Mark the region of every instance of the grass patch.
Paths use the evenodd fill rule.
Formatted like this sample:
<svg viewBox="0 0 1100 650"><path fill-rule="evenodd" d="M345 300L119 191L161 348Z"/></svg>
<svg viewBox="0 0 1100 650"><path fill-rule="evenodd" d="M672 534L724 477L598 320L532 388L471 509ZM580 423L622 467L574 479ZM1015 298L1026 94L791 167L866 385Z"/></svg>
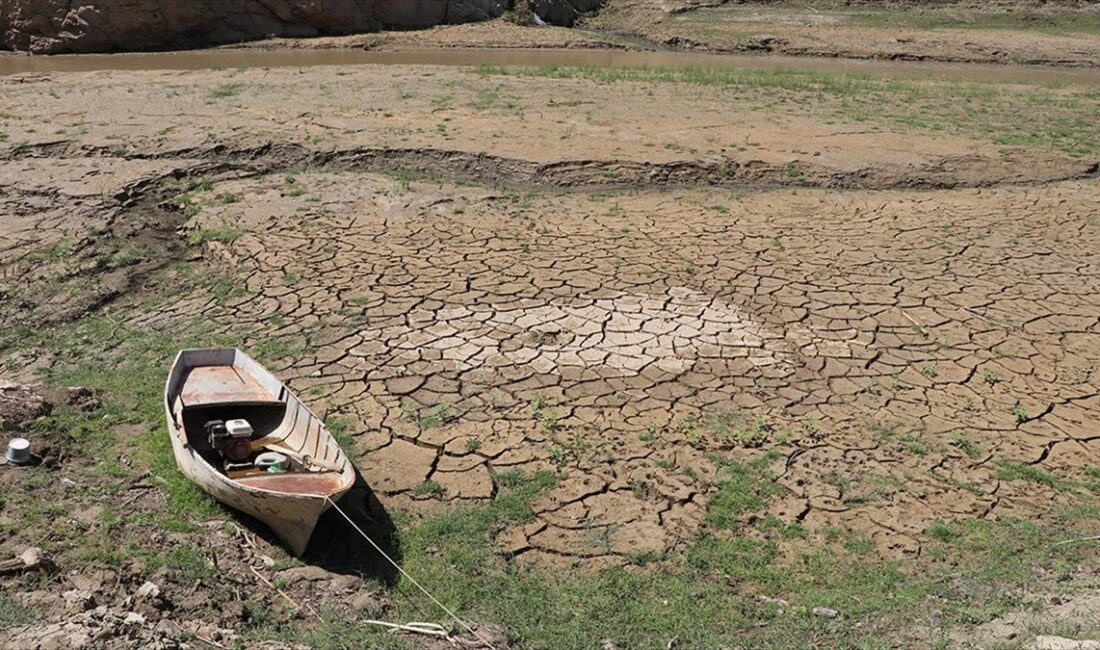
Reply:
<svg viewBox="0 0 1100 650"><path fill-rule="evenodd" d="M972 459L981 456L981 449L977 442L965 435L961 434L957 434L950 439L950 444L963 452Z"/></svg>
<svg viewBox="0 0 1100 650"><path fill-rule="evenodd" d="M177 470L164 421L163 393L164 379L175 355L180 348L217 346L229 343L227 337L217 335L199 323L140 329L120 326L108 314L86 318L71 328L40 332L38 343L55 351L60 360L42 374L47 384L90 387L101 395L99 407L89 413L60 408L44 425L71 432L83 453L94 454L118 444L114 427L120 424L139 424L148 426L149 435L143 436L135 447L127 450L135 465L148 467L155 480L166 490L171 508L177 513L191 513L198 517L210 518L220 512L212 500Z"/></svg>
<svg viewBox="0 0 1100 650"><path fill-rule="evenodd" d="M720 529L736 529L742 517L746 514L760 511L771 498L783 494L786 490L776 483L766 471L761 462L752 463L728 462L721 466L720 472L723 478L719 481L718 492L711 496L705 520L710 526Z"/></svg>
<svg viewBox="0 0 1100 650"><path fill-rule="evenodd" d="M413 496L441 495L444 491L443 487L437 482L433 480L427 480L414 487L413 492Z"/></svg>
<svg viewBox="0 0 1100 650"><path fill-rule="evenodd" d="M688 416L673 423L673 429L685 435L689 443L698 446L702 445L707 440L726 446L759 447L769 441L773 433L773 427L761 416L751 416L736 408L721 408L704 412L701 416Z"/></svg>
<svg viewBox="0 0 1100 650"><path fill-rule="evenodd" d="M205 228L197 230L191 234L188 240L191 245L196 246L209 242L219 242L229 244L236 240L242 232L238 229L229 227L222 228Z"/></svg>
<svg viewBox="0 0 1100 650"><path fill-rule="evenodd" d="M929 607L940 609L949 625L972 625L1027 604L1018 594L1034 584L1039 567L1060 578L1072 567L1095 561L1086 548L1055 547L1054 542L1082 535L1084 531L1062 521L1057 528L1014 520L931 524L922 540L931 553L923 560L888 560L878 555L864 537L841 531L829 541L804 544L784 553L775 540L713 530L699 534L686 551L686 563L642 552L629 555L630 566L597 571L524 569L510 562L491 542L496 531L532 520L531 501L558 480L546 472L529 478L511 471L497 476L501 491L490 505L445 512L418 520L402 516L399 526L405 567L449 606L470 619L498 624L508 630L512 646L533 649L599 647L607 638L620 648L660 649L675 638L678 647L804 647L808 637L820 647L890 647L931 644L934 639L898 637L924 625ZM334 638L346 645L350 639L369 647L387 647L388 640L366 628L349 629L344 637L327 627L314 628L279 626L279 635L302 643ZM408 583L399 583L391 617L425 619L426 602ZM830 620L812 614L815 607L836 608L842 617ZM757 593L789 602L784 611L756 597ZM273 628L259 627L253 632L258 639ZM442 620L442 613L432 611L428 618ZM723 505L712 500L708 514Z"/></svg>
<svg viewBox="0 0 1100 650"><path fill-rule="evenodd" d="M445 426L454 421L457 417L451 405L446 403L439 403L430 408L418 411L416 410L406 411L406 416L414 421L421 431Z"/></svg>
<svg viewBox="0 0 1100 650"><path fill-rule="evenodd" d="M1005 481L1016 481L1020 480L1029 481L1056 488L1061 488L1066 484L1063 480L1052 473L1039 467L1018 462L1002 460L998 462L998 479Z"/></svg>
<svg viewBox="0 0 1100 650"><path fill-rule="evenodd" d="M73 242L69 240L64 240L43 248L42 248L27 255L27 261L31 262L48 261L59 261L71 253L73 248Z"/></svg>
<svg viewBox="0 0 1100 650"><path fill-rule="evenodd" d="M349 417L341 415L329 415L325 420L325 424L329 432L340 446L347 453L353 453L357 445L356 439L351 434L353 420Z"/></svg>
<svg viewBox="0 0 1100 650"><path fill-rule="evenodd" d="M824 16L838 23L888 29L939 30L1005 30L1035 32L1057 35L1100 32L1100 16L1095 12L1051 9L1046 7L1039 11L1020 6L1009 11L995 8L962 7L952 4L948 6L915 6L880 9L867 5L815 8L811 13L800 7L777 5L769 7L769 12L780 15L780 21L813 26ZM758 29L750 23L757 22L758 8L750 6L727 5L722 7L706 8L676 15L672 21L694 36L737 39L758 33Z"/></svg>
<svg viewBox="0 0 1100 650"><path fill-rule="evenodd" d="M236 96L242 91L242 84L231 83L218 86L210 91L208 96L212 99L222 99Z"/></svg>
<svg viewBox="0 0 1100 650"><path fill-rule="evenodd" d="M297 337L287 336L267 336L254 343L251 347L251 353L255 359L263 363L273 363L301 354L305 348L303 341Z"/></svg>

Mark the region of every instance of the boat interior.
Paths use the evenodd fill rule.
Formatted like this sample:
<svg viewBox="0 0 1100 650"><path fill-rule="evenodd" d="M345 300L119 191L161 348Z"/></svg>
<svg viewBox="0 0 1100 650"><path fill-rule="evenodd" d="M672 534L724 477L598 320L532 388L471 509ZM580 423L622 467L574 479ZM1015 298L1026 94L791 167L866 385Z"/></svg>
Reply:
<svg viewBox="0 0 1100 650"><path fill-rule="evenodd" d="M286 387L250 358L234 350L222 351L197 351L208 356L188 359L182 353L168 385L169 410L177 425L181 424L188 443L210 466L241 485L284 493L303 494L330 494L346 486L349 479L346 473L347 459L320 419L311 413ZM245 420L252 430L247 435L225 436L212 443L209 425ZM274 467L263 463L272 461L272 452L280 459ZM230 357L209 354L216 352L236 353ZM225 447L239 445L231 451Z"/></svg>

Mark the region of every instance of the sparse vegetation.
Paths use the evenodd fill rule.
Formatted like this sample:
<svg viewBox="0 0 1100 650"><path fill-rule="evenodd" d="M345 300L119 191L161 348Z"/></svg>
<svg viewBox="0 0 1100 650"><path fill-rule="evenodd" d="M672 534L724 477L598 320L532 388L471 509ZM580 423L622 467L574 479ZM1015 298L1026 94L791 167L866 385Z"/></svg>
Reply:
<svg viewBox="0 0 1100 650"><path fill-rule="evenodd" d="M951 440L951 445L962 451L968 456L975 459L981 455L981 450L977 442L965 435L961 434L956 434Z"/></svg>
<svg viewBox="0 0 1100 650"><path fill-rule="evenodd" d="M208 242L218 242L228 244L236 240L242 232L238 229L227 227L222 228L205 228L194 231L190 236L188 240L191 245L198 246Z"/></svg>
<svg viewBox="0 0 1100 650"><path fill-rule="evenodd" d="M1017 90L988 83L958 82L922 82L868 75L813 72L784 69L647 68L564 67L552 66L511 68L483 66L476 71L481 75L504 75L558 79L582 78L602 83L673 83L714 87L739 92L767 91L773 106L790 105L782 110L797 114L802 106L811 106L816 113L831 113L835 118L860 123L876 123L907 127L924 131L976 136L1001 145L1015 145L1057 150L1079 158L1100 151L1100 134L1083 134L1075 127L1082 112L1094 112L1100 105L1100 96L1089 90L1052 87ZM1033 119L1019 120L1021 112Z"/></svg>
<svg viewBox="0 0 1100 650"><path fill-rule="evenodd" d="M1029 481L1057 488L1063 486L1063 481L1051 472L1036 466L1013 461L998 461L998 479L1006 481L1016 481L1020 480Z"/></svg>
<svg viewBox="0 0 1100 650"><path fill-rule="evenodd" d="M735 529L743 515L761 510L770 499L786 492L783 488L774 482L766 471L764 461L747 464L734 461L723 461L721 465L721 477L718 486L718 492L711 497L708 504L707 523L718 529Z"/></svg>
<svg viewBox="0 0 1100 650"><path fill-rule="evenodd" d="M412 491L415 496L432 496L444 494L444 489L440 484L433 480L427 480L414 487Z"/></svg>
<svg viewBox="0 0 1100 650"><path fill-rule="evenodd" d="M452 405L445 403L438 403L432 408L421 411L414 409L410 412L406 411L416 423L419 429L423 431L428 429L442 427L454 421L457 417L453 409Z"/></svg>
<svg viewBox="0 0 1100 650"><path fill-rule="evenodd" d="M1011 412L1017 424L1022 424L1028 420L1028 415L1025 407L1019 402L1017 402L1012 408Z"/></svg>
<svg viewBox="0 0 1100 650"><path fill-rule="evenodd" d="M241 91L243 87L241 84L235 83L230 83L219 86L210 91L209 96L212 99L223 99L237 96Z"/></svg>

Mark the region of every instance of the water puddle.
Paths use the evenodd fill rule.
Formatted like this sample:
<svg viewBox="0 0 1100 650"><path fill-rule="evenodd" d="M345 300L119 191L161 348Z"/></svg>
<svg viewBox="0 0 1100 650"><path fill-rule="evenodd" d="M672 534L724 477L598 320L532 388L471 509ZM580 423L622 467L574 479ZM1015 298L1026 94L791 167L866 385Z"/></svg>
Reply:
<svg viewBox="0 0 1100 650"><path fill-rule="evenodd" d="M35 56L16 54L0 54L0 75L39 72L83 72L103 70L189 70L243 67L294 67L372 65L463 66L590 66L616 68L687 68L788 70L966 81L1046 85L1069 84L1100 85L1100 70L1049 67L927 62L910 62L756 55L719 54L654 51L496 48L436 48L381 52L356 49L260 48L220 48L216 49L169 52Z"/></svg>

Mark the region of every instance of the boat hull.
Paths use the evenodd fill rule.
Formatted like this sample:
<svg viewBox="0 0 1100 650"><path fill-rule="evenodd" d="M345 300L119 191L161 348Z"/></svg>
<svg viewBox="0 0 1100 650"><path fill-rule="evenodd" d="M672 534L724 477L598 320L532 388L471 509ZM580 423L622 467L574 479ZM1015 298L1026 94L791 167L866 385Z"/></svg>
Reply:
<svg viewBox="0 0 1100 650"><path fill-rule="evenodd" d="M320 420L277 380L255 362L238 350L181 351L166 382L165 401L167 423L176 463L181 473L222 504L251 516L267 525L296 557L304 552L319 518L334 503L352 488L356 476L353 466L339 448ZM194 404L183 405L188 397L184 378L191 370L224 363L226 359L257 375L264 384L285 401L287 414L284 424L277 426L274 434L282 444L316 453L319 460L329 463L336 471L277 474L234 480L214 467L189 441L184 423L184 408L195 408Z"/></svg>
<svg viewBox="0 0 1100 650"><path fill-rule="evenodd" d="M288 495L259 491L244 491L229 483L218 472L211 470L201 458L195 458L196 454L182 445L174 445L175 458L179 470L200 488L222 504L251 516L268 526L295 557L304 553L319 518L330 507L329 500L336 502L349 490L350 485L328 495Z"/></svg>

